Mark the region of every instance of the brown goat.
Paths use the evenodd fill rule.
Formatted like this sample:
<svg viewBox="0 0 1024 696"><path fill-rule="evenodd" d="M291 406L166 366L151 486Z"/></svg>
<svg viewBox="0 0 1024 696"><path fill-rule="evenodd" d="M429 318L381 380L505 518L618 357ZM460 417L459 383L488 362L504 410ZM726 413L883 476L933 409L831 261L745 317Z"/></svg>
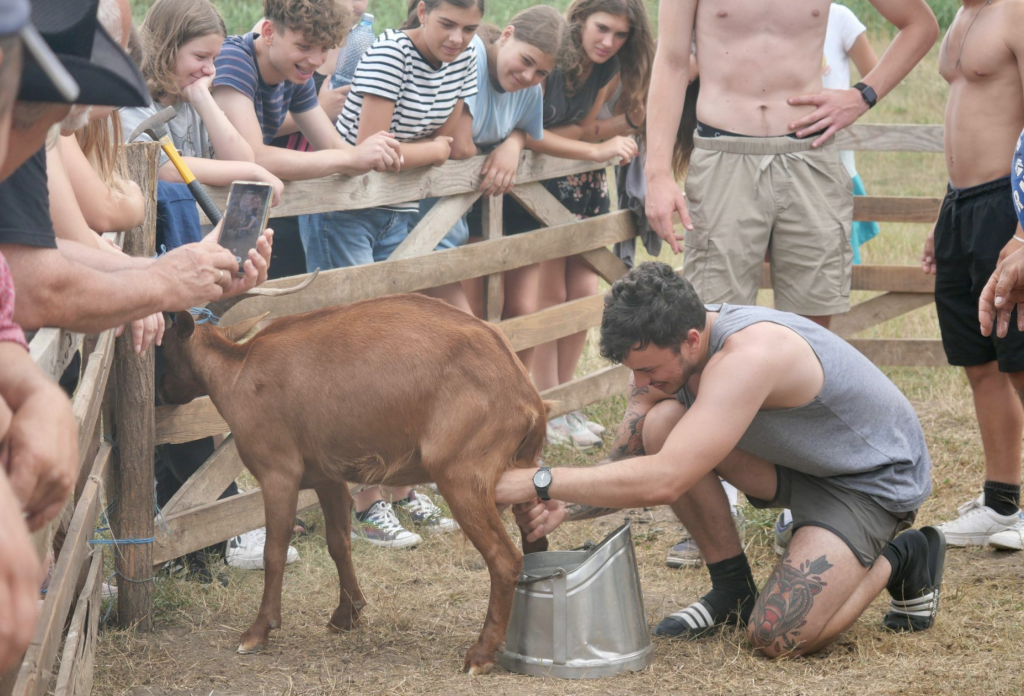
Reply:
<svg viewBox="0 0 1024 696"><path fill-rule="evenodd" d="M461 528L486 561L491 577L490 603L479 639L466 655L464 669L475 675L491 670L496 649L504 639L522 556L505 531L494 501L495 485L506 468L535 466L545 439L547 409L501 331L440 301L417 295L396 295L279 319L244 344L236 344L262 317L224 328L195 323L189 312L179 312L163 343L167 366L159 391L165 403L184 403L207 393L230 427L243 463L263 487L266 514L265 585L258 617L240 639L238 652L255 652L267 646L270 629L280 627L283 571L300 489L314 488L323 507L328 548L339 573L340 601L327 627L332 631L351 629L365 603L352 567L350 542L351 502L348 483L407 485L435 482ZM530 545L530 550L546 549L546 540Z"/></svg>

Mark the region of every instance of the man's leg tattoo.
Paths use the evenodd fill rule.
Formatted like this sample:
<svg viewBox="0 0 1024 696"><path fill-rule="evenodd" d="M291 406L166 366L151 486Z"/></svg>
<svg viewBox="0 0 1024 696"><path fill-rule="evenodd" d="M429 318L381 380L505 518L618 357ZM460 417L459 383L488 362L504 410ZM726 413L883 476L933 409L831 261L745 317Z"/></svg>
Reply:
<svg viewBox="0 0 1024 696"><path fill-rule="evenodd" d="M755 606L750 619L755 643L758 647L775 649L780 651L794 651L799 645L800 628L806 623L806 618L812 609L814 598L827 584L820 576L833 567L824 554L813 561L808 560L797 566L792 565L788 551L769 578Z"/></svg>

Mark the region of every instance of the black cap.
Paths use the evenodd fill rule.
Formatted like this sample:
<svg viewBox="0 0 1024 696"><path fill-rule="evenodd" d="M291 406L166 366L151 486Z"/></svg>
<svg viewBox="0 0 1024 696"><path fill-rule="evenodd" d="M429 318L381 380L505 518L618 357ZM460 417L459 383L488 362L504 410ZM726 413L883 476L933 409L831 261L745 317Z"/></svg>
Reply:
<svg viewBox="0 0 1024 696"><path fill-rule="evenodd" d="M30 21L31 8L27 0L0 0L0 36L20 35L25 53L39 63L47 78L66 100L76 99L79 93L78 85L52 52Z"/></svg>
<svg viewBox="0 0 1024 696"><path fill-rule="evenodd" d="M38 62L27 52L18 100L121 106L145 106L151 102L149 92L143 77L128 55L99 24L97 16L99 0L32 0L32 22L63 65L79 85L80 93L76 99L68 100L48 77Z"/></svg>

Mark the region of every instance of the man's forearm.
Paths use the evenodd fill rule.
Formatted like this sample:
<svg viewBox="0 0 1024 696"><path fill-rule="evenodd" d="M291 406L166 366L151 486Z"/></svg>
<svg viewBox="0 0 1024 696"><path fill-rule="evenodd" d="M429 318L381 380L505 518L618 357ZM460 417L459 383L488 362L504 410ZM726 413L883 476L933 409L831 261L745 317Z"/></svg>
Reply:
<svg viewBox="0 0 1024 696"><path fill-rule="evenodd" d="M880 100L900 83L928 52L938 37L939 29L933 13L923 1L916 0L906 7L911 7L912 15L909 21L898 27L899 31L873 70L863 77L863 81L874 89ZM878 7L883 15L890 14L882 7Z"/></svg>
<svg viewBox="0 0 1024 696"><path fill-rule="evenodd" d="M646 112L647 116L646 149L647 155L645 169L647 176L664 175L672 176L672 154L685 100L690 71L690 29L693 23L693 9L680 2L664 3L659 4L659 22L663 32L684 30L686 39L679 38L675 41L659 42L653 64Z"/></svg>
<svg viewBox="0 0 1024 696"><path fill-rule="evenodd" d="M93 333L112 328L159 311L171 290L162 275L149 270L132 269L111 271L103 271L66 259L61 251L5 244L0 246L0 252L7 258L18 293L14 319L24 328L59 327L82 333ZM115 254L107 254L116 260Z"/></svg>
<svg viewBox="0 0 1024 696"><path fill-rule="evenodd" d="M619 460L642 456L645 454L642 435L646 414L640 414L634 411L631 403L625 415L616 440L609 458L601 462L596 466L602 466ZM577 503L567 503L566 508L566 519L570 521L579 521L593 519L611 514L623 508L594 506Z"/></svg>
<svg viewBox="0 0 1024 696"><path fill-rule="evenodd" d="M113 272L127 270L145 270L153 263L153 259L142 257L133 257L126 254L92 248L71 240L65 240L57 239L58 248L63 256L70 262L80 263L95 270L106 272Z"/></svg>

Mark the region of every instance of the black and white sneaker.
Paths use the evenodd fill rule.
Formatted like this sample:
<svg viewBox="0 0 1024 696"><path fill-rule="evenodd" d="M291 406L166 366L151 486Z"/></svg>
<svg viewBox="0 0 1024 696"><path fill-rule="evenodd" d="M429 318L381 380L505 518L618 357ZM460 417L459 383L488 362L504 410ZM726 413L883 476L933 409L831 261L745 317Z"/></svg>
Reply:
<svg viewBox="0 0 1024 696"><path fill-rule="evenodd" d="M941 586L946 548L946 541L942 531L937 527L925 526L918 533L922 539L917 541L916 552L925 554L921 562L926 563L923 573L918 572L904 578L894 578L887 587L891 597L889 610L883 618L883 626L890 630L900 632L914 632L928 629L933 625L937 614L941 593ZM909 530L903 534L912 534L917 530Z"/></svg>
<svg viewBox="0 0 1024 696"><path fill-rule="evenodd" d="M726 625L745 625L749 619L753 604L754 596L738 611L728 611L724 617L716 620L714 607L703 598L685 608L662 619L653 631L654 635L677 638L685 640L693 640L709 634Z"/></svg>

